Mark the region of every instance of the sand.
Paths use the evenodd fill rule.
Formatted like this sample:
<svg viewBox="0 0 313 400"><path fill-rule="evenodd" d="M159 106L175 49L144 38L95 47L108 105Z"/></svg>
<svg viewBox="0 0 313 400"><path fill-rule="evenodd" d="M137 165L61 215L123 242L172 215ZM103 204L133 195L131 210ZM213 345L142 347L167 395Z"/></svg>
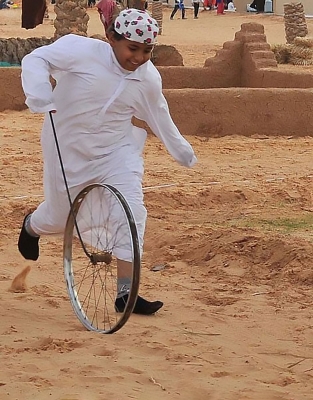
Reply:
<svg viewBox="0 0 313 400"><path fill-rule="evenodd" d="M33 115L28 112L7 111L0 113L1 179L0 209L1 213L0 232L1 271L0 278L1 321L0 326L0 400L101 400L105 399L176 400L288 400L311 399L313 387L312 316L313 253L312 238L313 204L312 138L275 137L265 136L211 138L188 136L200 161L193 169L184 169L174 161L155 137L149 137L145 149L145 187L164 185L169 186L146 190L145 198L148 216L140 293L148 298L164 300L164 308L153 317L133 315L122 329L113 335L102 335L86 331L72 312L63 277L61 238L41 238L41 257L34 263L25 261L18 252L16 244L22 219L27 211L38 205L42 198L42 166L40 144L41 115ZM203 11L195 21L188 9L186 21L168 19L170 10L166 10L163 33L159 43L175 45L183 55L186 65L199 66L238 31L242 22L255 21L263 23L269 43L284 43L284 25L281 17L265 15L218 15ZM20 29L20 10L2 10L0 14L0 37L52 36L54 29L49 20L30 32ZM90 35L102 30L95 10L90 10ZM167 265L163 271L153 272L151 268L159 264ZM15 279L23 270L24 279ZM312 23L309 19L309 29L312 33Z"/></svg>

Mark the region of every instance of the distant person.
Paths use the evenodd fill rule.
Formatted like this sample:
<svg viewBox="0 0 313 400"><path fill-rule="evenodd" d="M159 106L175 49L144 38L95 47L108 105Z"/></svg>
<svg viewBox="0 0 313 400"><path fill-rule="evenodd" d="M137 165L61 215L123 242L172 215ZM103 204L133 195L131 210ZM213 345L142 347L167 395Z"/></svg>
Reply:
<svg viewBox="0 0 313 400"><path fill-rule="evenodd" d="M217 7L217 13L218 15L222 15L225 14L224 11L225 7L224 0L218 0L216 1Z"/></svg>
<svg viewBox="0 0 313 400"><path fill-rule="evenodd" d="M104 26L105 33L107 34L108 29L112 23L114 18L115 17L113 16L118 14L118 8L116 3L115 0L100 0L96 5L100 18L101 21Z"/></svg>
<svg viewBox="0 0 313 400"><path fill-rule="evenodd" d="M263 13L264 12L265 0L255 0L250 4L250 8L252 8L256 10L258 14L259 13Z"/></svg>
<svg viewBox="0 0 313 400"><path fill-rule="evenodd" d="M254 0L250 5L249 7L252 9L256 10L256 0Z"/></svg>
<svg viewBox="0 0 313 400"><path fill-rule="evenodd" d="M255 4L253 3L249 4L251 5L247 4L247 12L255 12L257 11L255 7ZM253 4L253 8L252 6Z"/></svg>
<svg viewBox="0 0 313 400"><path fill-rule="evenodd" d="M206 11L209 7L209 1L207 0L203 0L203 11Z"/></svg>
<svg viewBox="0 0 313 400"><path fill-rule="evenodd" d="M256 8L258 13L263 13L264 11L265 4L265 0L256 0L256 4L257 6Z"/></svg>
<svg viewBox="0 0 313 400"><path fill-rule="evenodd" d="M185 11L184 0L175 0L174 8L171 14L170 19L171 20L173 20L174 16L179 9L181 10L182 19L188 19L185 16Z"/></svg>
<svg viewBox="0 0 313 400"><path fill-rule="evenodd" d="M192 0L192 4L194 9L194 19L198 19L198 16L200 4L200 0Z"/></svg>
<svg viewBox="0 0 313 400"><path fill-rule="evenodd" d="M0 10L2 9L6 9L10 8L7 3L7 0L0 0Z"/></svg>
<svg viewBox="0 0 313 400"><path fill-rule="evenodd" d="M216 9L216 0L204 0L203 2L203 6L205 12L208 8L208 10Z"/></svg>
<svg viewBox="0 0 313 400"><path fill-rule="evenodd" d="M228 1L227 10L229 12L235 12L236 10L236 8L233 2L231 0L229 3Z"/></svg>
<svg viewBox="0 0 313 400"><path fill-rule="evenodd" d="M23 0L22 3L22 14L21 19L22 25L21 23L22 28L28 29L32 29L39 25L43 23L44 18L47 6L46 1L47 0Z"/></svg>

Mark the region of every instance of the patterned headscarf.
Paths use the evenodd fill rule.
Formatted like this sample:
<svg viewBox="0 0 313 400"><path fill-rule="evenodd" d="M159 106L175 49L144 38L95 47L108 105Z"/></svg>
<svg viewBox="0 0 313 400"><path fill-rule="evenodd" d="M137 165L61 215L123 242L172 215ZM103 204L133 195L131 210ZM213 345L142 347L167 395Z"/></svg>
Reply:
<svg viewBox="0 0 313 400"><path fill-rule="evenodd" d="M129 40L141 43L150 44L155 44L159 28L157 21L151 17L146 11L135 9L126 9L121 11L115 20L114 24L114 28L117 33L121 35L125 38Z"/></svg>

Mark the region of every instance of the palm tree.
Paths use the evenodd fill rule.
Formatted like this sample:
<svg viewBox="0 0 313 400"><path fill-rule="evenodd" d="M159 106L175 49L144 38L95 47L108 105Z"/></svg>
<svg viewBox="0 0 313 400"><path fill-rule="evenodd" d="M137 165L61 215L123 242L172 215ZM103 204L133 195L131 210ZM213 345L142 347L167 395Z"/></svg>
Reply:
<svg viewBox="0 0 313 400"><path fill-rule="evenodd" d="M153 0L152 3L152 17L158 22L159 28L159 35L163 34L162 33L163 17L163 4L162 0Z"/></svg>
<svg viewBox="0 0 313 400"><path fill-rule="evenodd" d="M55 32L54 37L58 38L67 34L72 33L79 34L77 35L87 36L87 32L89 17L87 13L87 0L57 0L54 9L56 16L54 22Z"/></svg>

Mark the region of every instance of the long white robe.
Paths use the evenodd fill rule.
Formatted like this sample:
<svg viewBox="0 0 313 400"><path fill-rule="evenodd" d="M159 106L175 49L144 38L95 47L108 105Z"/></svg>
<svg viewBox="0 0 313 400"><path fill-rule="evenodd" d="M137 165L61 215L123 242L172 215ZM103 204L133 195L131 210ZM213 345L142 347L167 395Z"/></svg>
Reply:
<svg viewBox="0 0 313 400"><path fill-rule="evenodd" d="M121 191L130 205L136 221L141 247L143 243L146 215L143 199L142 187L143 165L140 149L142 145L139 138L145 139L145 131L134 128L131 122L133 116L146 121L154 133L164 144L172 156L182 165L188 167L193 166L196 160L192 147L182 136L171 118L166 101L162 93L161 77L152 63L148 61L133 72L123 70L119 64L110 45L100 40L69 34L59 39L51 45L42 46L23 58L22 63L22 83L26 98L26 103L33 113L47 113L52 110L58 111L53 116L55 126L67 180L72 199L88 184L97 182L111 184ZM45 200L32 215L31 225L38 235L63 233L69 209L69 204L62 175L49 115L46 114L41 136L44 164L44 190ZM50 74L58 83L53 91L50 82Z"/></svg>

